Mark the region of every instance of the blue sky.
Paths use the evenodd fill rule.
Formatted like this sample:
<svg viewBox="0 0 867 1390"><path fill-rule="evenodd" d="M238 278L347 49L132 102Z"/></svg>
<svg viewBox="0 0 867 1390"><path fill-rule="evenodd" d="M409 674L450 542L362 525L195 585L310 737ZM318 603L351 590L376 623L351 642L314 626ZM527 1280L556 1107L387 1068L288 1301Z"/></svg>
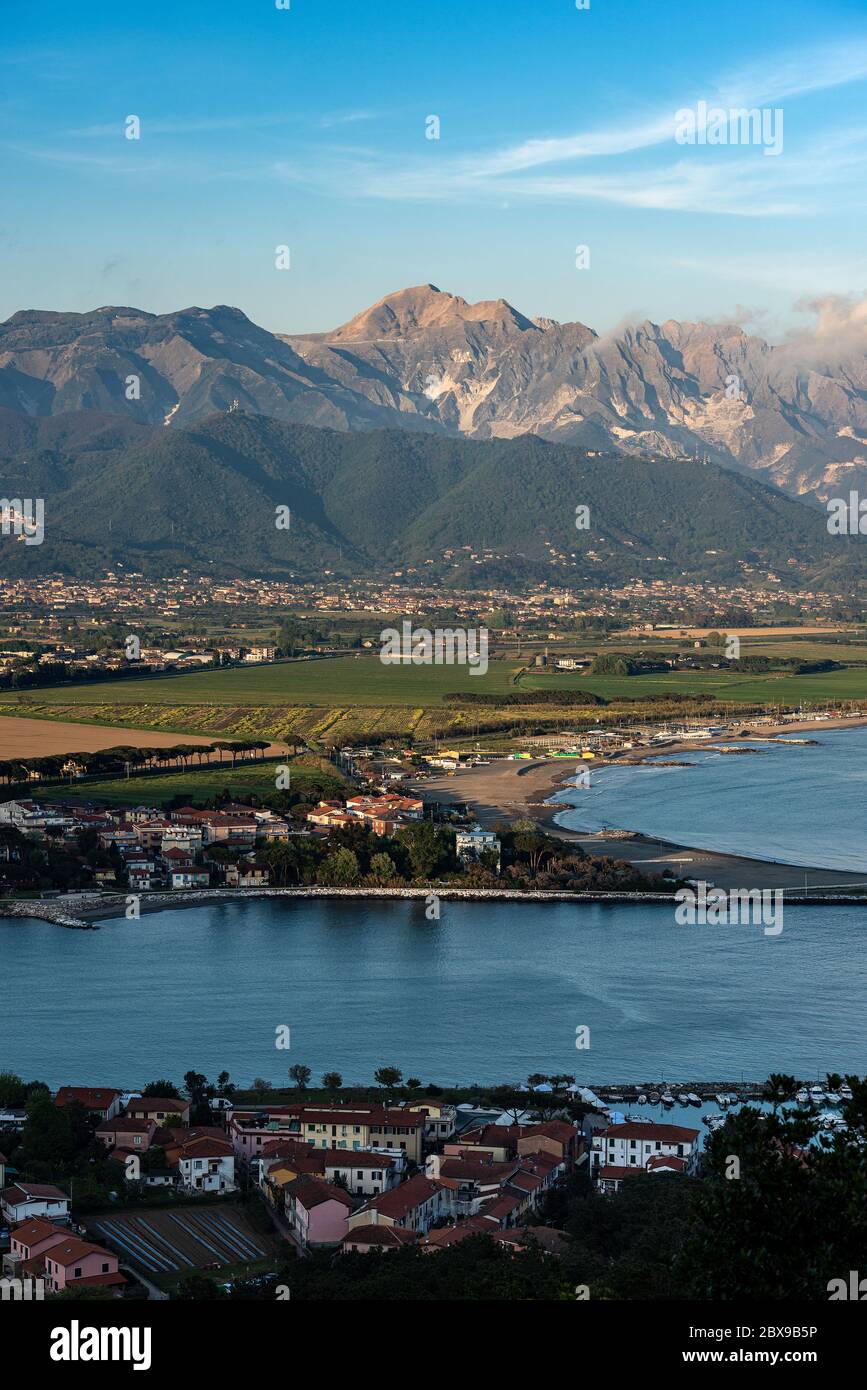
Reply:
<svg viewBox="0 0 867 1390"><path fill-rule="evenodd" d="M394 0L293 0L287 12L268 0L149 0L148 5L18 0L4 9L0 61L0 319L23 307L80 310L114 302L161 312L193 304L233 303L271 330L292 332L331 328L390 291L427 280L471 300L505 297L527 314L580 320L603 332L631 318L738 318L772 338L810 320L803 302L833 296L863 299L867 285L864 227L867 179L867 11L862 0L732 0L720 7L689 0L596 0L583 12L570 0L474 0L459 6ZM712 105L782 108L784 144L778 157L752 146L681 145L674 138L675 112L703 100ZM292 270L275 270L275 246L290 245ZM126 140L123 123L130 114L141 119L141 140ZM590 247L590 269L575 270L577 245ZM440 140L425 139L426 117L439 116Z"/></svg>

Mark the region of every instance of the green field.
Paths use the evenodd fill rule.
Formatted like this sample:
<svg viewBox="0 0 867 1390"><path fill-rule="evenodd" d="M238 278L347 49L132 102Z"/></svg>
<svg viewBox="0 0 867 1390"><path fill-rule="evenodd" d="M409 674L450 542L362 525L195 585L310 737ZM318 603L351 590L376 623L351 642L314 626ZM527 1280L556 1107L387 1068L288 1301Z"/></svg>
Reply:
<svg viewBox="0 0 867 1390"><path fill-rule="evenodd" d="M572 671L553 675L533 671L520 679L519 689L570 689L587 691L599 695L606 700L633 699L646 695L680 694L685 695L709 695L721 701L791 705L846 700L867 700L867 667L853 667L814 675L789 674L784 672L761 675L727 671L676 671L633 676L591 676Z"/></svg>
<svg viewBox="0 0 867 1390"><path fill-rule="evenodd" d="M323 660L211 670L180 675L74 685L31 691L34 702L64 704L253 705L299 705L331 707L342 704L398 705L441 704L447 695L468 690L508 692L520 662L492 661L485 675L471 676L466 666L387 666L374 656L348 656ZM0 698L5 703L20 701L21 692L4 692Z"/></svg>
<svg viewBox="0 0 867 1390"><path fill-rule="evenodd" d="M70 785L39 788L39 801L98 801L127 806L148 805L161 806L180 794L196 802L210 800L227 790L231 797L246 798L253 795L263 799L275 793L276 768L281 765L275 762L257 766L240 767L233 772L228 765L222 768L74 783ZM324 782L326 789L333 784L333 795L348 785L332 765L326 763L322 768L299 762L290 762L291 774L289 792L298 794L302 800L318 799Z"/></svg>

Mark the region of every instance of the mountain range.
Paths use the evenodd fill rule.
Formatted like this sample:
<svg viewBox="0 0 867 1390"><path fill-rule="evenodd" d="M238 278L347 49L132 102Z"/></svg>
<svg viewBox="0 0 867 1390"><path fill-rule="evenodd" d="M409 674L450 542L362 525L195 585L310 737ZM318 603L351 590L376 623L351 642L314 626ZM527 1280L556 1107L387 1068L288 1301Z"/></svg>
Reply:
<svg viewBox="0 0 867 1390"><path fill-rule="evenodd" d="M133 308L106 307L83 313L20 311L0 326L0 405L15 414L43 417L87 410L122 416L142 424L185 428L237 402L241 410L283 421L349 431L400 430L479 440L513 439L529 435L599 454L644 458L703 459L745 473L790 493L823 500L867 484L867 360L862 333L773 346L735 324L641 322L602 337L581 323L526 317L503 299L472 304L428 284L390 294L334 331L299 335L269 333L233 307L191 308L158 316Z"/></svg>
<svg viewBox="0 0 867 1390"><path fill-rule="evenodd" d="M713 465L584 450L531 435L509 440L480 440L394 429L351 432L288 422L241 410L225 411L181 427L145 424L125 416L83 409L44 417L0 407L0 487L5 497L45 498L45 540L32 547L10 535L0 539L2 573L34 575L57 571L89 576L120 567L153 575L174 575L183 567L216 577L251 576L318 578L325 574L394 576L409 581L481 587L543 579L581 587L642 577L765 582L769 571L793 587L838 587L864 566L857 537L829 537L824 511L764 485L752 477Z"/></svg>

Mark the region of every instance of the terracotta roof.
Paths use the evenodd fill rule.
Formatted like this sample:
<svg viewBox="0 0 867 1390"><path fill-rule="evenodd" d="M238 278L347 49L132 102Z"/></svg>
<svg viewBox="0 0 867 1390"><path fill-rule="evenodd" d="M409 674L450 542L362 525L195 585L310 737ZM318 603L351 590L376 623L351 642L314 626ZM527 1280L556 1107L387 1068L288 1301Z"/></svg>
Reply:
<svg viewBox="0 0 867 1390"><path fill-rule="evenodd" d="M189 1108L191 1101L179 1098L152 1096L132 1098L127 1105L127 1114L134 1110L158 1111L181 1114L185 1108Z"/></svg>
<svg viewBox="0 0 867 1390"><path fill-rule="evenodd" d="M369 1200L364 1209L374 1209L383 1215L397 1219L418 1207L442 1189L442 1185L419 1174L398 1186Z"/></svg>
<svg viewBox="0 0 867 1390"><path fill-rule="evenodd" d="M127 1280L125 1276L119 1272L109 1273L81 1277L72 1281L76 1287L83 1286L108 1286L126 1284Z"/></svg>
<svg viewBox="0 0 867 1390"><path fill-rule="evenodd" d="M71 1237L51 1249L45 1253L48 1260L66 1267L72 1265L86 1257L95 1254L103 1256L108 1259L117 1259L111 1253L103 1247L75 1237Z"/></svg>
<svg viewBox="0 0 867 1390"><path fill-rule="evenodd" d="M478 1216L474 1216L462 1221L453 1226L445 1227L429 1231L422 1243L425 1248L439 1249L453 1245L472 1235L483 1234L493 1235L491 1223Z"/></svg>
<svg viewBox="0 0 867 1390"><path fill-rule="evenodd" d="M29 1183L23 1180L4 1189L0 1195L7 1204L14 1205L30 1199L59 1199L68 1200L67 1194L57 1187L50 1185Z"/></svg>
<svg viewBox="0 0 867 1390"><path fill-rule="evenodd" d="M648 1171L655 1170L671 1170L683 1172L687 1166L687 1162L686 1158L675 1156L666 1156L661 1154L652 1156L648 1161L646 1167Z"/></svg>
<svg viewBox="0 0 867 1390"><path fill-rule="evenodd" d="M55 1235L62 1240L66 1234L65 1229L58 1227L55 1223L43 1218L30 1218L15 1225L11 1231L11 1238L28 1247L32 1244L36 1244L49 1237Z"/></svg>
<svg viewBox="0 0 867 1390"><path fill-rule="evenodd" d="M121 1093L119 1090L110 1088L96 1088L65 1086L58 1089L54 1100L54 1104L61 1107L73 1101L78 1101L90 1109L107 1109Z"/></svg>
<svg viewBox="0 0 867 1390"><path fill-rule="evenodd" d="M119 1131L124 1131L133 1133L149 1131L153 1121L146 1119L133 1118L127 1114L114 1118L116 1119L101 1122L96 1128L96 1134L113 1134Z"/></svg>
<svg viewBox="0 0 867 1390"><path fill-rule="evenodd" d="M691 1143L698 1138L700 1131L695 1129L672 1125L646 1122L627 1122L610 1126L601 1132L601 1138L614 1138L658 1140L664 1143Z"/></svg>
<svg viewBox="0 0 867 1390"><path fill-rule="evenodd" d="M204 1158L223 1158L235 1155L230 1141L204 1136L192 1138L182 1146L179 1157L183 1159Z"/></svg>
<svg viewBox="0 0 867 1390"><path fill-rule="evenodd" d="M298 1178L286 1185L285 1192L308 1211L328 1201L336 1201L351 1209L353 1202L349 1195L341 1188L311 1176Z"/></svg>
<svg viewBox="0 0 867 1390"><path fill-rule="evenodd" d="M399 1247L415 1243L418 1239L417 1234L400 1226L388 1226L375 1224L359 1225L348 1232L343 1241L345 1247L357 1244L372 1247Z"/></svg>
<svg viewBox="0 0 867 1390"><path fill-rule="evenodd" d="M440 1165L440 1177L483 1183L498 1183L518 1170L518 1160L509 1160L502 1162L485 1161L480 1158L455 1156L443 1160Z"/></svg>
<svg viewBox="0 0 867 1390"><path fill-rule="evenodd" d="M340 1108L308 1108L302 1105L297 1107L296 1112L298 1118L306 1123L345 1125L366 1125L378 1128L385 1124L412 1129L423 1128L426 1119L420 1114L382 1107L372 1107L368 1110L352 1110Z"/></svg>
<svg viewBox="0 0 867 1390"><path fill-rule="evenodd" d="M319 1150L315 1152L324 1156L326 1169L330 1167L355 1167L363 1169L378 1169L393 1168L395 1159L383 1154L376 1154L365 1151L356 1151L333 1149L331 1150Z"/></svg>
<svg viewBox="0 0 867 1390"><path fill-rule="evenodd" d="M502 1219L507 1217L519 1209L522 1203L522 1198L516 1195L511 1195L507 1193L503 1193L488 1202L483 1203L480 1213L498 1222Z"/></svg>
<svg viewBox="0 0 867 1390"><path fill-rule="evenodd" d="M604 1165L599 1168L598 1177L605 1179L621 1179L639 1174L646 1170L638 1166Z"/></svg>

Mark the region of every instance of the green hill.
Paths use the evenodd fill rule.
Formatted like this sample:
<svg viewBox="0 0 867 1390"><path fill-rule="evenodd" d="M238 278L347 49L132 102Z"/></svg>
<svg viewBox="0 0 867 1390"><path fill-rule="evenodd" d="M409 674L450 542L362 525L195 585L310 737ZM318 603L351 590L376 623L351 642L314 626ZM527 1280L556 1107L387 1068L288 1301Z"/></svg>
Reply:
<svg viewBox="0 0 867 1390"><path fill-rule="evenodd" d="M565 583L619 581L632 576L734 580L750 565L762 575L771 569L791 583L836 581L864 561L849 539L828 536L823 512L766 487L750 477L710 465L594 454L527 436L508 441L472 441L390 430L344 433L239 412L217 415L187 429L112 428L111 417L83 412L0 433L0 487L5 497L45 497L45 541L34 547L4 537L3 570L9 574L59 572L93 575L109 565L166 575L185 567L217 576L317 577L323 571L373 575L411 566L421 575L464 583L546 578ZM577 507L589 507L588 529L576 529ZM291 528L277 529L278 508L291 510Z"/></svg>

